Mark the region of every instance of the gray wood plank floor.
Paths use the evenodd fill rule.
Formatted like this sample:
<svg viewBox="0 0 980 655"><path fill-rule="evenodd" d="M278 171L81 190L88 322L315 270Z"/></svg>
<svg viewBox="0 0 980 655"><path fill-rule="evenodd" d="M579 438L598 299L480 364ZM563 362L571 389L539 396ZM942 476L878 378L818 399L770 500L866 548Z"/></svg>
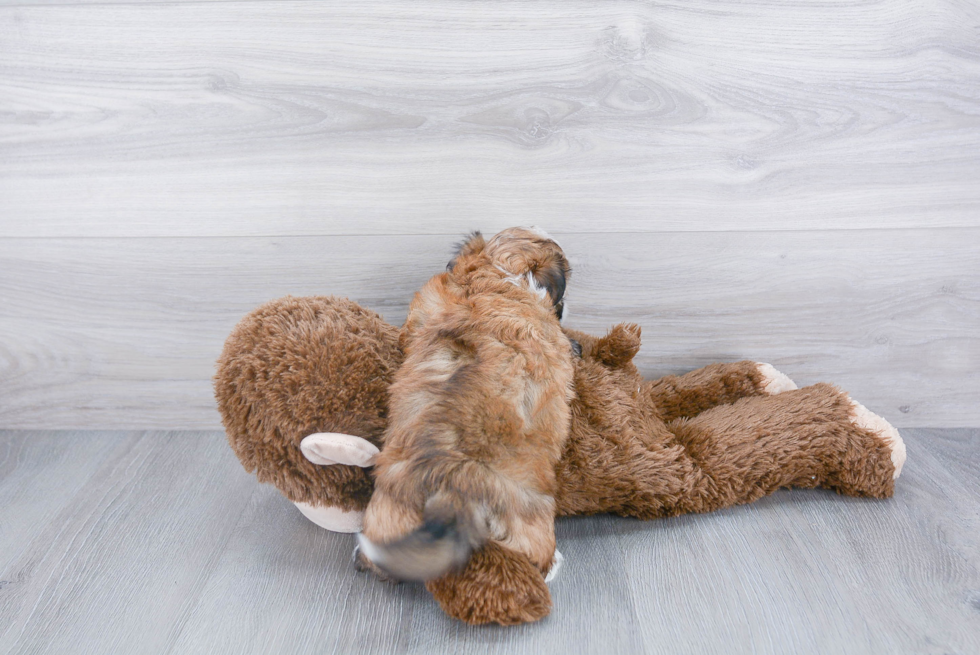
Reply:
<svg viewBox="0 0 980 655"><path fill-rule="evenodd" d="M606 516L560 520L557 537L568 564L553 585L554 613L538 625L473 628L448 620L419 585L387 585L351 567L352 536L327 533L309 523L271 487L260 486L240 468L219 432L0 432L0 653L178 653L471 652L494 653L640 652L661 653L977 653L980 643L980 429L906 429L909 459L893 500L856 500L821 491L782 491L755 504L710 514L643 523Z"/></svg>

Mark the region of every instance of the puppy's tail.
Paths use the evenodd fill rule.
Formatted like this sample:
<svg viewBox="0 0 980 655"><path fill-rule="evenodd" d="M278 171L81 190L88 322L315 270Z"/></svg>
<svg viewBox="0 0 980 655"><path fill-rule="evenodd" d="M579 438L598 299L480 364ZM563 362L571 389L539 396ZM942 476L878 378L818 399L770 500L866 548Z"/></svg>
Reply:
<svg viewBox="0 0 980 655"><path fill-rule="evenodd" d="M424 511L423 524L414 531L395 541L384 544L374 543L362 534L358 534L358 543L363 554L375 565L393 577L402 580L427 581L464 566L472 552L486 541L485 531L478 529L473 510L459 508L445 494L438 494L427 501Z"/></svg>

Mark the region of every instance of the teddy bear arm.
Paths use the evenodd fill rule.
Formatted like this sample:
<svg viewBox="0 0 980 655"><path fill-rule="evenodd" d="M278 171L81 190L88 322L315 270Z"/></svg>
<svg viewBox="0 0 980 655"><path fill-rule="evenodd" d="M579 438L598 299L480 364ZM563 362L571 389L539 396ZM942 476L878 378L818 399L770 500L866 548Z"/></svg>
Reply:
<svg viewBox="0 0 980 655"><path fill-rule="evenodd" d="M671 421L680 418L689 418L719 405L731 404L745 397L772 395L797 388L792 381L770 365L746 360L738 362L713 364L680 376L671 375L646 383L646 393L665 421Z"/></svg>

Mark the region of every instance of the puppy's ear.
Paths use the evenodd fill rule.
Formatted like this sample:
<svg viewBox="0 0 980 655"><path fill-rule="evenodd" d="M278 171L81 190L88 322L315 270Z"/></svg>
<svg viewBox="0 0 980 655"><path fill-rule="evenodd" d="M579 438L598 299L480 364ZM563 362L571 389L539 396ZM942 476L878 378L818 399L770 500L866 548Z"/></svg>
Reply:
<svg viewBox="0 0 980 655"><path fill-rule="evenodd" d="M461 242L455 245L455 254L446 267L447 271L452 271L459 259L471 255L477 254L483 250L486 244L485 240L480 231L474 231Z"/></svg>
<svg viewBox="0 0 980 655"><path fill-rule="evenodd" d="M563 307L563 300L567 279L571 272L570 266L561 251L554 251L549 253L533 266L531 271L536 285L546 291L560 319Z"/></svg>

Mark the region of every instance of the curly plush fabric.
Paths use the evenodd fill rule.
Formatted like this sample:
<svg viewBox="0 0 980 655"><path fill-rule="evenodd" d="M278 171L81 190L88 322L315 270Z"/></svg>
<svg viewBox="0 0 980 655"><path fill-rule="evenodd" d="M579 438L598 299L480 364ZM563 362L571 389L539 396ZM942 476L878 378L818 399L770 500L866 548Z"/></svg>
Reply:
<svg viewBox="0 0 980 655"><path fill-rule="evenodd" d="M471 556L471 561L463 570L426 583L426 587L448 614L471 624L499 623L504 626L536 621L548 615L552 607L550 593L539 571L527 558L496 543L490 542ZM493 593L485 593L492 588Z"/></svg>
<svg viewBox="0 0 980 655"><path fill-rule="evenodd" d="M346 299L331 297L286 297L263 305L246 316L227 339L214 378L215 395L229 442L245 468L263 482L272 483L291 501L351 510L365 510L374 486L366 469L352 466L318 466L305 459L299 447L303 438L314 432L339 432L359 436L380 447L386 422L387 389L402 357L398 347L398 330L376 314Z"/></svg>

